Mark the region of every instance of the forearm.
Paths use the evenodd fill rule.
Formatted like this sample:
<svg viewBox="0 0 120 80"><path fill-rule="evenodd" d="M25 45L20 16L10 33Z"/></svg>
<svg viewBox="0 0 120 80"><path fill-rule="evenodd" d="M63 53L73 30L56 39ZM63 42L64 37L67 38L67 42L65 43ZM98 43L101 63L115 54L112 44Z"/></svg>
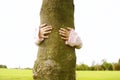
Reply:
<svg viewBox="0 0 120 80"><path fill-rule="evenodd" d="M40 39L39 38L35 40L35 44L39 46L44 39L42 39L44 38Z"/></svg>
<svg viewBox="0 0 120 80"><path fill-rule="evenodd" d="M80 38L77 33L73 30L72 29L69 35L69 38L66 42L66 44L72 47L76 47L74 48L79 49L82 47L82 42Z"/></svg>
<svg viewBox="0 0 120 80"><path fill-rule="evenodd" d="M76 49L78 49L82 48L82 44L83 45L81 40L79 36L78 37L76 41L77 44L75 46Z"/></svg>
<svg viewBox="0 0 120 80"><path fill-rule="evenodd" d="M39 27L36 27L35 30L34 39L34 43L39 46L44 39L45 38L40 38L39 35Z"/></svg>

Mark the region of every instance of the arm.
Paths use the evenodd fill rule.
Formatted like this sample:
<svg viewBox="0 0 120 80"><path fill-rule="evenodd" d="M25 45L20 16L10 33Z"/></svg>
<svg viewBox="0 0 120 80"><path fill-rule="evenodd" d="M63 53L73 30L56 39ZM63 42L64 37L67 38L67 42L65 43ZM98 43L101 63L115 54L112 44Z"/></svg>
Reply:
<svg viewBox="0 0 120 80"><path fill-rule="evenodd" d="M77 33L76 33L74 29L68 27L67 29L62 28L59 30L60 36L61 34L61 39L65 40L65 44L71 46L72 47L76 47L74 48L80 49L82 46L82 42L80 38Z"/></svg>

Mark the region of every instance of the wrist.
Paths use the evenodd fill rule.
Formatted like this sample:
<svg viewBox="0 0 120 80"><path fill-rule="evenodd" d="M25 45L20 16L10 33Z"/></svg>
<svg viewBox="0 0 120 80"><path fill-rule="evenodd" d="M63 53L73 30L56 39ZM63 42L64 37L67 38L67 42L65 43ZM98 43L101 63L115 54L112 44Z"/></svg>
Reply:
<svg viewBox="0 0 120 80"><path fill-rule="evenodd" d="M35 43L36 45L40 45L40 43L45 39L43 38L40 38L36 39Z"/></svg>

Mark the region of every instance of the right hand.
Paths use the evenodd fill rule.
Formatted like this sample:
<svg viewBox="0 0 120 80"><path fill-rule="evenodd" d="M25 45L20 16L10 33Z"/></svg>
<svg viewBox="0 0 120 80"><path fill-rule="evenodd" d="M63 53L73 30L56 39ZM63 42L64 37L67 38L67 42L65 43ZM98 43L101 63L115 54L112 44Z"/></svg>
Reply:
<svg viewBox="0 0 120 80"><path fill-rule="evenodd" d="M61 39L66 40L64 41L68 41L71 30L74 30L72 28L68 27L67 28L68 29L63 28L60 28L59 33L61 35Z"/></svg>
<svg viewBox="0 0 120 80"><path fill-rule="evenodd" d="M48 34L51 33L52 27L53 26L47 26L47 24L41 24L39 27L39 32L38 37L40 38L44 38L42 39L47 38L48 38Z"/></svg>

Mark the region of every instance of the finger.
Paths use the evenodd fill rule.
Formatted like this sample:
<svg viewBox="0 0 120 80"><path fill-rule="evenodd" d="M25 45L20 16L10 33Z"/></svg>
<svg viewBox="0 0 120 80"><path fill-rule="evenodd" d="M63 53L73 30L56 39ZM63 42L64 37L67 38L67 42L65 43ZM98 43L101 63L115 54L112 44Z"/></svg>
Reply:
<svg viewBox="0 0 120 80"><path fill-rule="evenodd" d="M67 41L69 39L65 37L62 37L60 38Z"/></svg>
<svg viewBox="0 0 120 80"><path fill-rule="evenodd" d="M69 35L70 31L65 31L67 32L60 30L59 29L59 34L62 36L69 37Z"/></svg>
<svg viewBox="0 0 120 80"><path fill-rule="evenodd" d="M60 30L59 29L59 33L65 34L67 32Z"/></svg>
<svg viewBox="0 0 120 80"><path fill-rule="evenodd" d="M48 38L48 36L43 36L43 38Z"/></svg>
<svg viewBox="0 0 120 80"><path fill-rule="evenodd" d="M59 30L59 34L63 36L67 35L66 34L66 32Z"/></svg>
<svg viewBox="0 0 120 80"><path fill-rule="evenodd" d="M48 34L52 32L51 31L48 31L44 32L44 34Z"/></svg>
<svg viewBox="0 0 120 80"><path fill-rule="evenodd" d="M67 27L67 28L70 32L73 28Z"/></svg>
<svg viewBox="0 0 120 80"><path fill-rule="evenodd" d="M42 28L42 29L46 31L47 30L51 30L53 28L50 26L46 26Z"/></svg>
<svg viewBox="0 0 120 80"><path fill-rule="evenodd" d="M60 32L66 33L66 35L69 35L70 31L70 30L62 28L61 27Z"/></svg>
<svg viewBox="0 0 120 80"><path fill-rule="evenodd" d="M63 28L60 28L61 31L68 32L68 30Z"/></svg>
<svg viewBox="0 0 120 80"><path fill-rule="evenodd" d="M50 27L48 28L42 29L45 31L51 31L53 29Z"/></svg>
<svg viewBox="0 0 120 80"><path fill-rule="evenodd" d="M48 25L45 23L43 24L42 25L41 23L40 28L42 28L46 26Z"/></svg>
<svg viewBox="0 0 120 80"><path fill-rule="evenodd" d="M47 26L44 28L52 28L52 26Z"/></svg>
<svg viewBox="0 0 120 80"><path fill-rule="evenodd" d="M67 37L69 36L63 33L58 33L63 37L69 38Z"/></svg>

